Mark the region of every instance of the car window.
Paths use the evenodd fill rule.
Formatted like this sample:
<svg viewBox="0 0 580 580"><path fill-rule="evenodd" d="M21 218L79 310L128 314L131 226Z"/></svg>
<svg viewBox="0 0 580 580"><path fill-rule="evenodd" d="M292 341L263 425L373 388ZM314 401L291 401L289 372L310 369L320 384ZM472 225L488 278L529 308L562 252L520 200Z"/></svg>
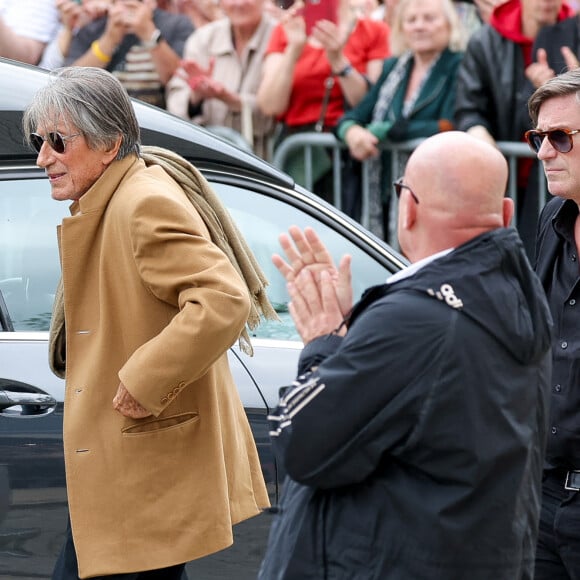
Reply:
<svg viewBox="0 0 580 580"><path fill-rule="evenodd" d="M48 331L53 301L60 273L57 244L56 227L69 212L69 203L51 200L49 182L44 178L0 181L0 247L4 250L0 254L0 287L15 331ZM383 282L389 274L387 269L337 232L307 213L281 200L269 197L248 189L221 183L211 184L228 208L269 280L268 293L281 321L264 321L253 332L254 337L284 340L300 340L287 309L289 299L283 279L271 262L271 254L280 251L278 236L293 224L302 227L313 226L330 250L336 262L347 252L352 256L353 279L355 299L369 286Z"/></svg>
<svg viewBox="0 0 580 580"><path fill-rule="evenodd" d="M56 228L68 211L68 204L51 200L49 181L45 178L0 181L0 246L3 250L0 254L0 287L15 331L47 331L49 327L53 301L60 273L56 232Z"/></svg>
<svg viewBox="0 0 580 580"><path fill-rule="evenodd" d="M254 331L253 335L258 338L273 338L281 340L300 340L288 311L287 305L289 300L284 279L271 262L272 253L282 253L277 237L292 225L313 227L328 248L337 265L342 255L349 253L352 257L352 271L354 298L358 299L364 290L369 286L384 282L390 273L386 268L339 233L309 214L278 199L272 198L247 189L242 189L231 185L212 183L213 187L227 207L256 257L269 282L268 294L281 320L277 322L264 321Z"/></svg>

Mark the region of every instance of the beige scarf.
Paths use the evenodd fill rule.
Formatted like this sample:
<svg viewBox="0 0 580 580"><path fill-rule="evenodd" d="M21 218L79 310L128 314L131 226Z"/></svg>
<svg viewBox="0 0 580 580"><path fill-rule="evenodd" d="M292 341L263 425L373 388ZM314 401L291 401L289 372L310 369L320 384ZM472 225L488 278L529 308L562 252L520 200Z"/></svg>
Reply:
<svg viewBox="0 0 580 580"><path fill-rule="evenodd" d="M172 151L157 147L145 146L142 150L142 156L147 166L159 165L181 186L190 201L203 220L211 235L211 239L226 255L245 282L251 297L251 307L246 326L252 331L260 322L261 315L266 319L275 320L279 319L267 296L266 289L268 282L262 270L226 208L203 176L191 163ZM64 379L66 367L66 343L62 278L56 292L53 309L49 340L49 361L52 371L58 376ZM247 328L244 328L239 340L240 347L246 354L253 355L253 350Z"/></svg>

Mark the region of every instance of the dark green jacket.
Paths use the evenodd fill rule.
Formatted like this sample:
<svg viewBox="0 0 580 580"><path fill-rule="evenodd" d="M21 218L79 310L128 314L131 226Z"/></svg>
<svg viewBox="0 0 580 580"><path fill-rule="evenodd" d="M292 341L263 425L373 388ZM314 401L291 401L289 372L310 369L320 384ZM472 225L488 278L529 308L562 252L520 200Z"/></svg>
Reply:
<svg viewBox="0 0 580 580"><path fill-rule="evenodd" d="M393 126L387 135L387 139L394 142L432 136L440 131L439 120L452 121L455 102L456 74L463 54L445 49L435 66L429 78L422 88L411 113L405 120L402 115L403 103L413 64L413 58L409 61L405 77L395 94L384 121L393 121ZM398 56L385 60L382 73L377 82L358 105L344 114L337 124L336 133L340 133L340 125L346 121L353 121L364 127L372 121L373 110L382 86L386 79L397 63ZM385 169L390 167L390 156L387 152L382 154L383 168L383 184L387 183L392 179Z"/></svg>
<svg viewBox="0 0 580 580"><path fill-rule="evenodd" d="M430 136L439 132L438 120L443 119L452 121L455 98L456 74L463 54L446 49L437 62L429 78L422 89L411 113L408 117L406 131L388 136L390 140L400 141ZM339 121L338 126L345 121L350 120L364 126L371 122L373 110L381 88L386 79L397 63L398 56L385 60L382 73L377 82L358 105L345 113ZM387 112L386 120L395 122L402 119L403 102L413 64L412 58L409 62L405 77L395 94L393 101Z"/></svg>

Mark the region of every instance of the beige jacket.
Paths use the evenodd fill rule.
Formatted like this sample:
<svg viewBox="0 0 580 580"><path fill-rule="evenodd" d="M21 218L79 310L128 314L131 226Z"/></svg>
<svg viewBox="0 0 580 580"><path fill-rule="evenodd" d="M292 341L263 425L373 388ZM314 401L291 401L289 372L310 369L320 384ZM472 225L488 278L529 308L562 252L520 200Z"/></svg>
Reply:
<svg viewBox="0 0 580 580"><path fill-rule="evenodd" d="M208 231L180 188L158 167L146 168L144 162L133 157L114 162L73 208L73 216L64 219L59 231L64 290L67 360L64 423L64 441L69 511L81 578L168 567L223 549L232 543L232 524L257 514L268 499L252 434L229 369L226 352L239 336L248 315L249 298L244 284L225 255L210 241ZM135 398L155 416L139 420L127 419L112 408L112 400L121 380Z"/></svg>
<svg viewBox="0 0 580 580"><path fill-rule="evenodd" d="M183 59L192 59L206 69L209 65L212 58L214 62L213 77L224 85L229 91L239 94L244 104L244 111L234 113L223 101L216 99L205 100L202 104L202 114L191 119L193 122L206 126L216 125L229 127L246 136L248 131L247 124L243 120L245 113L250 125L251 138L255 153L266 159L268 155L267 143L274 129L274 123L271 117L264 116L256 105L256 95L261 78L262 64L271 33L277 22L265 13L261 22L240 59L233 44L230 20L226 18L205 25L194 32L187 41L184 50ZM190 87L183 78L176 74L166 86L166 109L172 113L189 120Z"/></svg>

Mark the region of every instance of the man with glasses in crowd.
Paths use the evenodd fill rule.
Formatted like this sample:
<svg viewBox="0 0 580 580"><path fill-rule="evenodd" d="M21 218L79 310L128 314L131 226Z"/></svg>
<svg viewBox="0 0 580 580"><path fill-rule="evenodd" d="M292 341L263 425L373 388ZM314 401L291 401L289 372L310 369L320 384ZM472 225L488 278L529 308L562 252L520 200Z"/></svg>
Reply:
<svg viewBox="0 0 580 580"><path fill-rule="evenodd" d="M580 222L579 218L580 188L580 68L551 79L538 89L529 100L529 111L535 129L526 133L527 141L543 164L549 191L554 197L544 207L539 222L536 252L536 269L546 292L554 323L553 344L553 365L551 385L551 414L545 462L540 530L536 561L536 580L557 580L580 579L580 320L580 312L576 307L580 302L580 275L578 259L578 250L580 246Z"/></svg>
<svg viewBox="0 0 580 580"><path fill-rule="evenodd" d="M549 310L539 281L532 270L517 232L509 226L513 211L513 201L504 197L508 172L506 160L495 147L463 132L446 132L426 139L410 156L403 179L394 184L399 200L398 231L400 245L412 265L367 291L351 311L350 257L344 257L337 268L315 232L294 227L280 238L287 259L275 255L272 259L288 283L291 315L304 342L296 380L284 392L270 418L272 440L287 476L260 573L263 580L379 578L426 580L511 580L532 578L540 503L541 477L548 416L551 327Z"/></svg>

